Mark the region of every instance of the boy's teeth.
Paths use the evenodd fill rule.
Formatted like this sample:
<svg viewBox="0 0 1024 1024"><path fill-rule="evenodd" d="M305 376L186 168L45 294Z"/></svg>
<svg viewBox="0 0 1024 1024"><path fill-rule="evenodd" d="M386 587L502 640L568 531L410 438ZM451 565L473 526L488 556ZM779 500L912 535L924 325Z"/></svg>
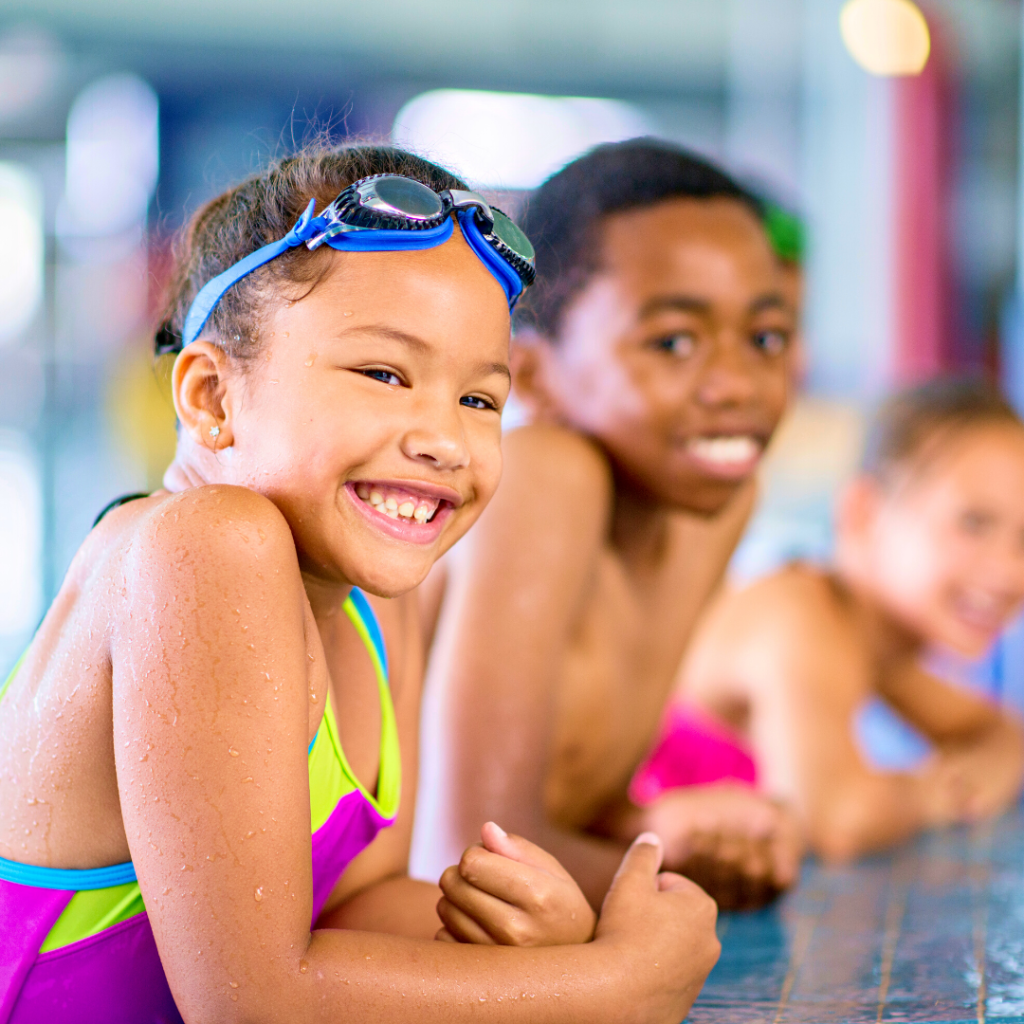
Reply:
<svg viewBox="0 0 1024 1024"><path fill-rule="evenodd" d="M387 494L364 483L357 483L355 489L357 496L368 503L377 511L394 519L401 518L411 520L421 524L428 522L441 502L436 499L417 499L407 494Z"/></svg>
<svg viewBox="0 0 1024 1024"><path fill-rule="evenodd" d="M746 462L760 455L761 446L756 439L748 435L736 435L738 436L692 438L688 444L692 452L703 460L723 464L733 464Z"/></svg>

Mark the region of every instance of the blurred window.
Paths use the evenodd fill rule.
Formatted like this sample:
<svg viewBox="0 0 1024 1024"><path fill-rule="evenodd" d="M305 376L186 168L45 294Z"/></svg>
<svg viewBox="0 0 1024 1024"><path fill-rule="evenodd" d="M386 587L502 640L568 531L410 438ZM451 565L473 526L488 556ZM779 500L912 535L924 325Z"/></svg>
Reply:
<svg viewBox="0 0 1024 1024"><path fill-rule="evenodd" d="M43 295L44 246L43 200L41 187L36 176L27 169L13 163L0 162L0 293L0 344L14 340L31 324L39 309Z"/></svg>
<svg viewBox="0 0 1024 1024"><path fill-rule="evenodd" d="M489 189L533 189L573 158L598 144L649 134L651 129L638 109L625 102L603 99L449 89L426 91L405 104L397 114L392 132L394 142L457 172L475 187Z"/></svg>

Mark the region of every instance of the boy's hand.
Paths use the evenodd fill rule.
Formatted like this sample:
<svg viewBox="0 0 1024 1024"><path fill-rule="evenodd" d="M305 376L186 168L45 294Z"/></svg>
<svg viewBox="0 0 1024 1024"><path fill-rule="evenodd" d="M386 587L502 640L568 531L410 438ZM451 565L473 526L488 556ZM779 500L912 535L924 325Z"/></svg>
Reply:
<svg viewBox="0 0 1024 1024"><path fill-rule="evenodd" d="M803 846L797 820L791 811L742 784L717 783L671 790L640 811L641 828L657 833L664 843L666 867L692 878L714 897L722 909L752 908L770 901L796 881Z"/></svg>
<svg viewBox="0 0 1024 1024"><path fill-rule="evenodd" d="M507 834L490 821L481 828L482 843L467 848L458 866L446 868L439 883L444 894L437 906L437 912L445 926L436 936L439 940L483 944L538 946L589 942L594 934L596 916L574 880L554 857L521 837Z"/></svg>

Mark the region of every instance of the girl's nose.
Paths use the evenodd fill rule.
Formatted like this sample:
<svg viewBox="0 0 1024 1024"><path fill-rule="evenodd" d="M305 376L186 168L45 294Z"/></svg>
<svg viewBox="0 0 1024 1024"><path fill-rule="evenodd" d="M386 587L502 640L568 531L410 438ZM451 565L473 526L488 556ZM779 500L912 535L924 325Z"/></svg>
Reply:
<svg viewBox="0 0 1024 1024"><path fill-rule="evenodd" d="M414 461L427 463L439 469L457 469L469 465L469 452L464 433L457 413L447 414L436 408L423 409L417 422L407 429L402 439L402 449L405 455Z"/></svg>

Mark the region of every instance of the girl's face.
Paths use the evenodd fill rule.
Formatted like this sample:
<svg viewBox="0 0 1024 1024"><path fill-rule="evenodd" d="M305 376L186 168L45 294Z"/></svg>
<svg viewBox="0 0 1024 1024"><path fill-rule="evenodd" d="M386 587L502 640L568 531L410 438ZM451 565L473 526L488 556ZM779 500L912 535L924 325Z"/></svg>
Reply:
<svg viewBox="0 0 1024 1024"><path fill-rule="evenodd" d="M1024 430L1012 425L993 424L974 427L950 441L948 450L936 454L934 464L926 465L889 495L882 495L867 530L870 572L879 597L898 620L923 639L975 657L981 655L1018 612L1024 599Z"/></svg>
<svg viewBox="0 0 1024 1024"><path fill-rule="evenodd" d="M240 376L231 404L232 447L218 456L233 482L249 487L271 498L290 522L304 575L328 584L352 583L384 597L406 592L422 580L436 559L465 533L494 493L501 472L500 415L509 391L509 313L503 291L458 233L441 247L413 253L331 253L331 269L304 299L281 304L261 327L262 345L258 358Z"/></svg>
<svg viewBox="0 0 1024 1024"><path fill-rule="evenodd" d="M557 343L538 345L540 387L556 418L600 441L622 478L657 501L702 514L715 514L753 473L786 405L789 375L788 351L796 314L787 298L779 267L760 224L748 209L732 199L670 199L649 207L608 216L603 224L601 265L567 311Z"/></svg>

